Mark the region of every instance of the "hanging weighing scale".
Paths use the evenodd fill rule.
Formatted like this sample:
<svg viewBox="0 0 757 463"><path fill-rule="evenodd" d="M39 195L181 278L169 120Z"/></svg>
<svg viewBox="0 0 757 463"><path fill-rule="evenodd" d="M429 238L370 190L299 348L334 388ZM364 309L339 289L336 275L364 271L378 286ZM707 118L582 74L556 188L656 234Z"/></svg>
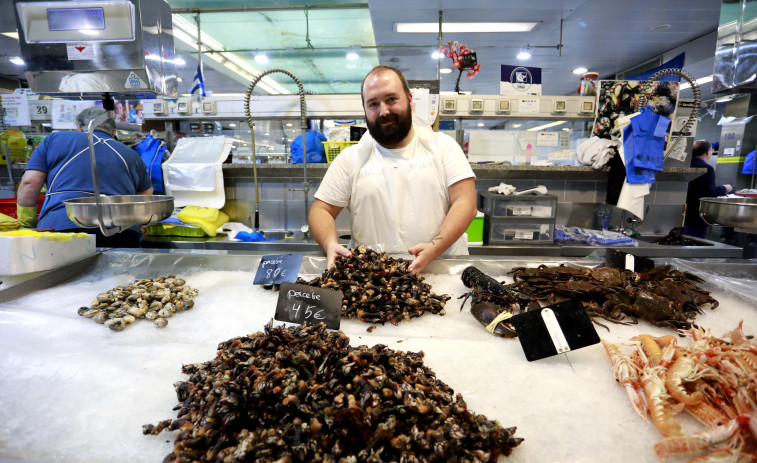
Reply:
<svg viewBox="0 0 757 463"><path fill-rule="evenodd" d="M82 228L99 228L106 237L136 225L146 225L160 221L170 216L174 208L173 197L157 195L134 195L112 196L100 195L95 158L93 134L95 127L114 115L114 99L153 99L162 95L176 97L178 86L174 56L173 35L170 5L163 0L47 1L13 1L19 35L19 42L26 69L25 75L33 92L66 99L101 100L106 113L91 121L87 129L94 195L64 201L69 219Z"/></svg>

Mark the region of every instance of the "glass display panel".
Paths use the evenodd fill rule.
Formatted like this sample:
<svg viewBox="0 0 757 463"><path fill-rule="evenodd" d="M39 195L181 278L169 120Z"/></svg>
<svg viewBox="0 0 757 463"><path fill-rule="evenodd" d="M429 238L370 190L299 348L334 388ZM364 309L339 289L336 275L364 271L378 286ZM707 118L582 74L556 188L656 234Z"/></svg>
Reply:
<svg viewBox="0 0 757 463"><path fill-rule="evenodd" d="M105 21L103 8L96 7L90 8L51 8L47 9L48 26L50 31L67 31L90 30L105 30Z"/></svg>

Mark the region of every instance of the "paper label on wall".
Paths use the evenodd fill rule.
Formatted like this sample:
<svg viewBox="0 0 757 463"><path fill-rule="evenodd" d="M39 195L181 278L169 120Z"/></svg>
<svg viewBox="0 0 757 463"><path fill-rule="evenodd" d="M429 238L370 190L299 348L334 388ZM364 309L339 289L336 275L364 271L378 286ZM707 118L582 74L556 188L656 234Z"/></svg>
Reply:
<svg viewBox="0 0 757 463"><path fill-rule="evenodd" d="M412 88L411 93L412 97L411 106L413 114L419 119L424 121L427 125L431 125L434 119L430 119L430 114L431 110L430 105L430 93L428 88Z"/></svg>
<svg viewBox="0 0 757 463"><path fill-rule="evenodd" d="M134 72L130 72L130 73L124 85L127 88L147 88L144 82Z"/></svg>
<svg viewBox="0 0 757 463"><path fill-rule="evenodd" d="M68 59L73 61L74 60L93 60L95 57L95 45L92 43L67 43L66 46Z"/></svg>
<svg viewBox="0 0 757 463"><path fill-rule="evenodd" d="M539 132L537 135L537 146L558 146L560 133L558 132Z"/></svg>
<svg viewBox="0 0 757 463"><path fill-rule="evenodd" d="M95 105L95 101L73 101L58 99L54 99L52 105L52 128L56 130L68 129L73 130L77 128L75 119L79 112L91 106Z"/></svg>
<svg viewBox="0 0 757 463"><path fill-rule="evenodd" d="M31 123L27 99L26 95L6 94L2 96L2 104L5 110L5 123L10 126L29 126Z"/></svg>
<svg viewBox="0 0 757 463"><path fill-rule="evenodd" d="M666 154L667 157L680 161L684 161L687 155L686 151L687 141L685 137L678 141L678 143L674 146L672 150L668 151Z"/></svg>
<svg viewBox="0 0 757 463"><path fill-rule="evenodd" d="M735 149L733 148L727 148L723 150L723 155L728 156L733 156L735 152Z"/></svg>
<svg viewBox="0 0 757 463"><path fill-rule="evenodd" d="M539 100L531 98L521 98L519 101L518 112L523 113L531 113L535 114L539 113Z"/></svg>

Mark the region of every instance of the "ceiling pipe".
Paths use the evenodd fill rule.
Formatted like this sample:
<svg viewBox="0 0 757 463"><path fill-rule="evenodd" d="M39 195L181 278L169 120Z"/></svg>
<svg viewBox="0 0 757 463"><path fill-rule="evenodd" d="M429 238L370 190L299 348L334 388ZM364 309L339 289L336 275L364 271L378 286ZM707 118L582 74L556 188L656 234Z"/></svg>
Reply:
<svg viewBox="0 0 757 463"><path fill-rule="evenodd" d="M171 12L174 14L224 13L235 12L254 12L275 11L298 10L308 9L312 10L317 9L365 9L369 8L368 3L354 3L350 4L337 4L333 5L329 4L305 5L273 6L262 7L260 6L236 7L199 8L172 8Z"/></svg>

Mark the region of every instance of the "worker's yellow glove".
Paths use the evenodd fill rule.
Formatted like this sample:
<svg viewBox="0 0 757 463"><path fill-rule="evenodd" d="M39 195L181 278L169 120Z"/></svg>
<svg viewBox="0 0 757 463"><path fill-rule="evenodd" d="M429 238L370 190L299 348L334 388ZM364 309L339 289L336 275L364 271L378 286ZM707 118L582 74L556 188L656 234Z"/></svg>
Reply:
<svg viewBox="0 0 757 463"><path fill-rule="evenodd" d="M30 207L22 206L17 204L17 217L23 228L34 228L36 224L37 206L28 206Z"/></svg>

